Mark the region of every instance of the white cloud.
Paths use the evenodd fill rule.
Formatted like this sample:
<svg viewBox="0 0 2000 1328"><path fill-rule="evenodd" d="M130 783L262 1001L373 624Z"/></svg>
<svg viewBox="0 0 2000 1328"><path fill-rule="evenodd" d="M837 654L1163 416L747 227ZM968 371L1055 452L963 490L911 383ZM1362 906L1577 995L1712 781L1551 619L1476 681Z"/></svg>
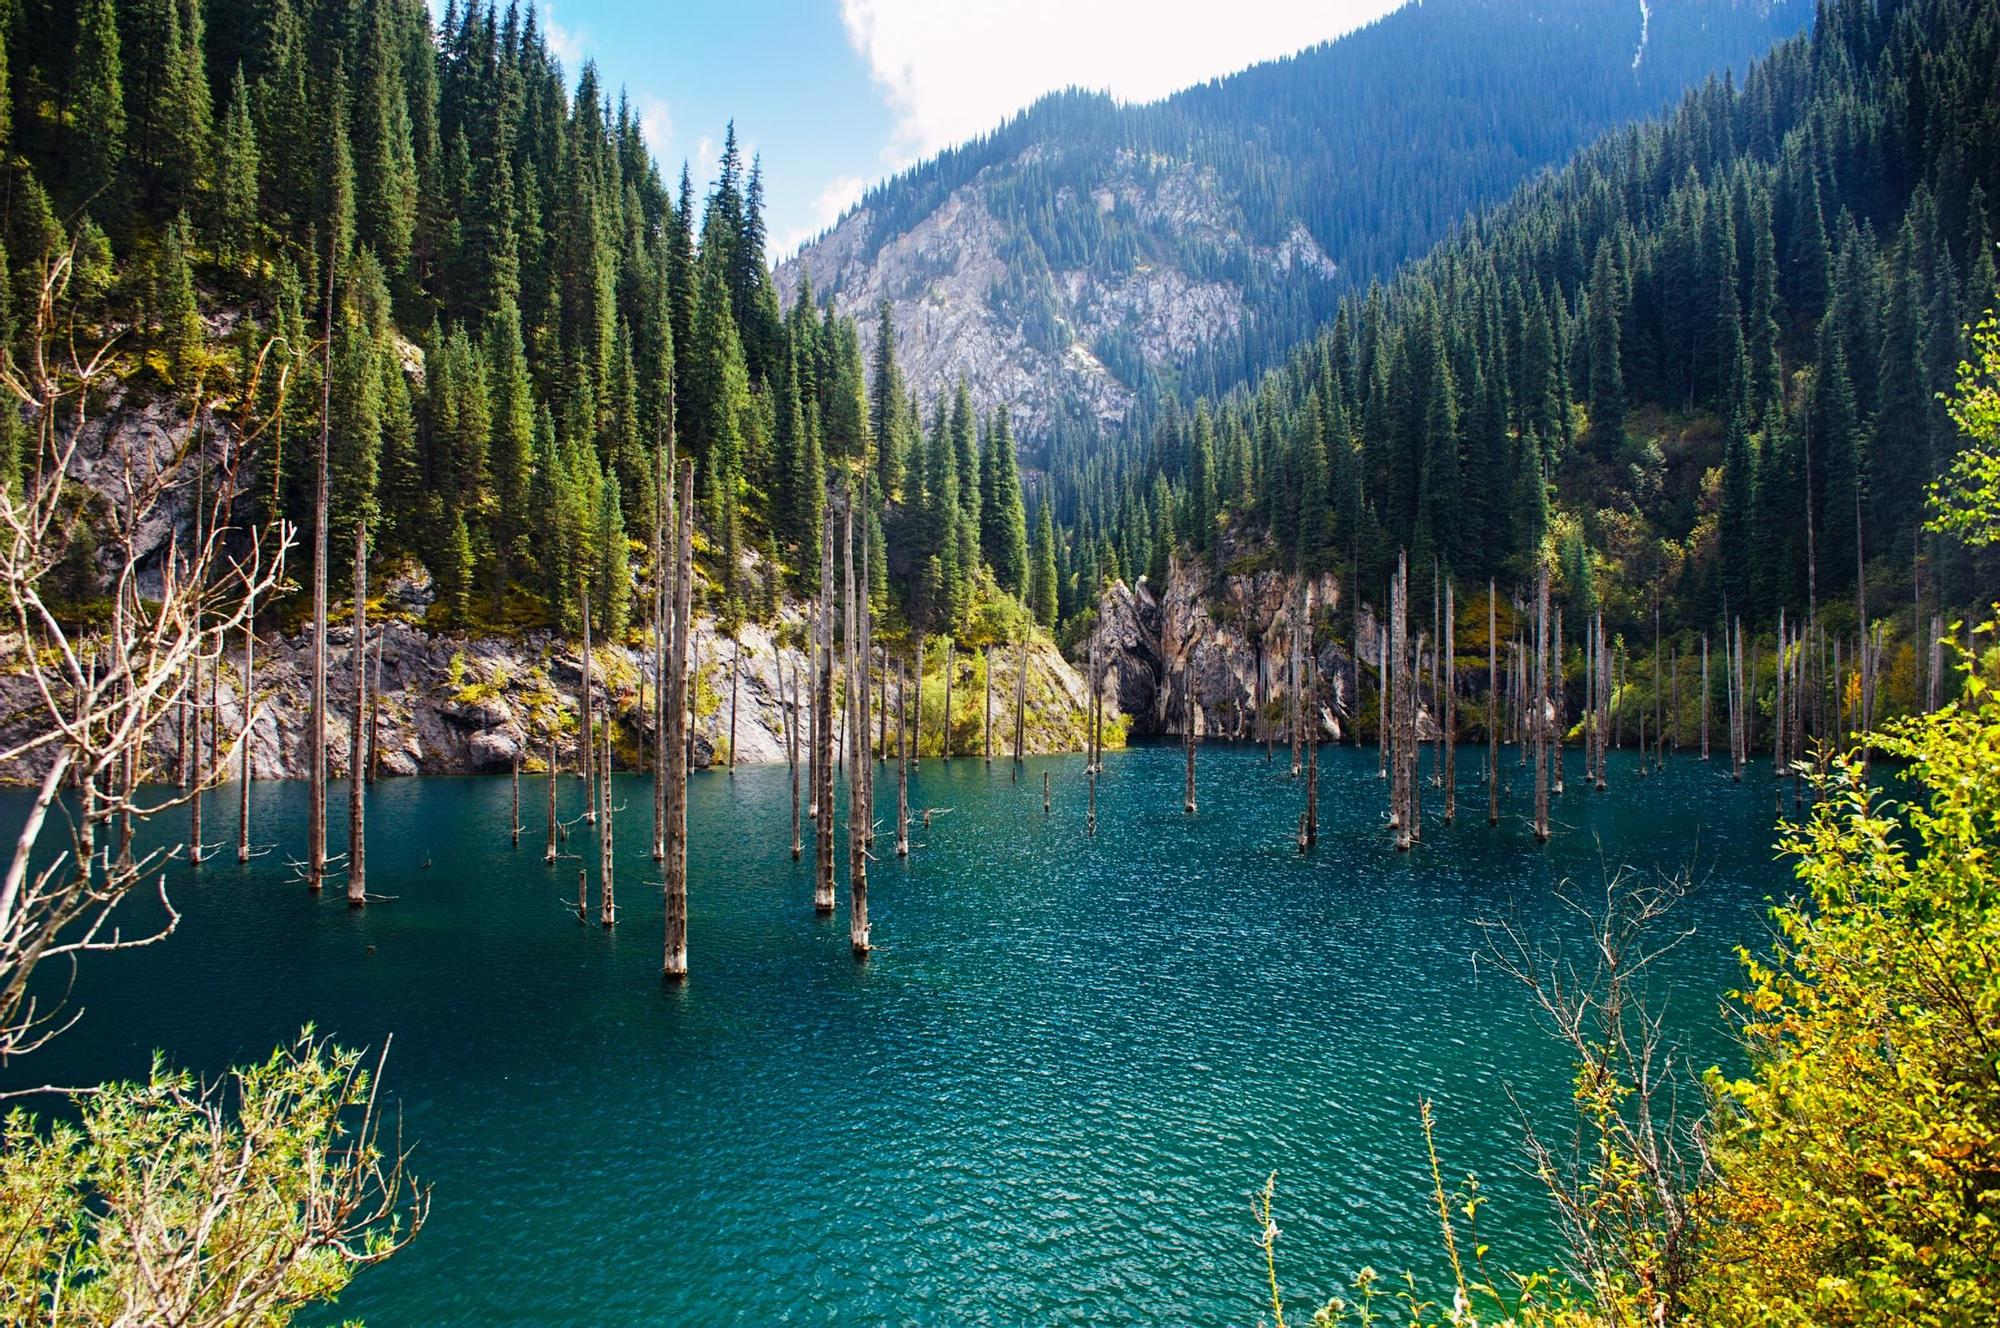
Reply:
<svg viewBox="0 0 2000 1328"><path fill-rule="evenodd" d="M860 199L866 183L860 176L844 175L829 181L812 202L812 223L792 229L783 239L778 248L778 255L787 255L797 250L799 246L828 228L851 206Z"/></svg>
<svg viewBox="0 0 2000 1328"><path fill-rule="evenodd" d="M1183 87L1338 36L1402 4L1394 0L1117 0L840 0L847 35L898 116L897 139L884 154L890 164L903 164L985 131L1044 93L1071 85L1104 90L1124 101L1151 101Z"/></svg>
<svg viewBox="0 0 2000 1328"><path fill-rule="evenodd" d="M658 161L667 150L673 134L673 120L669 104L662 98L650 92L641 91L631 94L631 101L639 120L645 143Z"/></svg>
<svg viewBox="0 0 2000 1328"><path fill-rule="evenodd" d="M583 30L564 26L556 20L552 4L543 4L540 8L539 23L543 36L551 51L563 65L566 76L573 80L581 69L587 35Z"/></svg>

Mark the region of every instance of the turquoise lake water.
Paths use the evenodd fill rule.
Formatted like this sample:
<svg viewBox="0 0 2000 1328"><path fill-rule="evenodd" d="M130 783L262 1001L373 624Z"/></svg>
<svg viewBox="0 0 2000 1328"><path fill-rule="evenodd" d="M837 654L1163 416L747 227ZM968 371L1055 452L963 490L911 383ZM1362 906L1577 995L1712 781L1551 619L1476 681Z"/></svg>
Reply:
<svg viewBox="0 0 2000 1328"><path fill-rule="evenodd" d="M142 1076L154 1047L206 1074L265 1055L309 1021L348 1044L378 1047L394 1033L385 1080L435 1207L413 1246L358 1278L325 1323L358 1316L373 1325L1254 1323L1268 1311L1249 1195L1277 1171L1280 1275L1302 1318L1361 1266L1434 1274L1441 1262L1417 1101L1434 1098L1447 1180L1475 1171L1491 1199L1479 1227L1497 1265L1540 1265L1553 1255L1545 1203L1524 1174L1508 1086L1542 1119L1560 1122L1569 1068L1530 1016L1524 992L1478 961L1477 919L1509 917L1551 938L1576 931L1551 891L1565 876L1594 889L1609 866L1694 871L1700 886L1680 915L1697 932L1671 959L1671 1021L1699 1065L1730 1055L1720 998L1737 976L1733 946L1763 941L1768 901L1789 891L1789 869L1772 855L1774 797L1768 767L1732 784L1723 763L1676 758L1663 775L1635 780L1630 753L1613 753L1610 791L1556 800L1557 838L1537 848L1525 822L1532 786L1508 749L1503 825L1486 826L1481 750L1463 754L1459 824L1444 828L1435 792L1426 805L1426 842L1407 856L1389 846L1373 750L1323 753L1321 842L1306 858L1291 843L1304 788L1255 748L1204 747L1199 815L1181 812L1182 754L1172 743L1107 754L1097 837L1085 837L1081 757L1032 759L1017 782L1007 761L924 762L912 803L946 809L900 863L883 833L870 896L878 953L858 966L848 951L845 913L815 918L807 861L789 860L784 768L696 773L691 782L690 981L661 987L662 900L649 859L650 784L620 776L619 926L577 923L574 862L541 863L543 784L525 779L523 845L509 847L506 779L385 780L369 793L370 887L398 898L360 912L305 894L283 861L304 846L304 786L258 785L254 837L281 849L242 868L232 858L172 871L182 928L160 947L94 959L79 977L80 1024L0 1079L0 1085ZM344 845L345 787L334 786L329 835ZM234 790L208 822L234 841ZM1042 814L1042 771L1053 771L1054 814ZM564 815L582 803L579 783L564 779ZM877 796L893 818L893 769Z"/></svg>

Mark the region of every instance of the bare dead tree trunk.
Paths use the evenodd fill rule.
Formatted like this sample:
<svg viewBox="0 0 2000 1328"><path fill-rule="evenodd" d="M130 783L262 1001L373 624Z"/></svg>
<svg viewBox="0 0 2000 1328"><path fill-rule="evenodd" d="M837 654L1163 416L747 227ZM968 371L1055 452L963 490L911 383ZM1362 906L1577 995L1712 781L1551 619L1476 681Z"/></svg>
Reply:
<svg viewBox="0 0 2000 1328"><path fill-rule="evenodd" d="M1456 705L1455 606L1454 588L1447 578L1444 588L1443 644L1441 658L1444 681L1442 687L1442 720L1444 804L1444 823L1448 826L1454 822L1456 810L1455 786L1456 768Z"/></svg>
<svg viewBox="0 0 2000 1328"><path fill-rule="evenodd" d="M513 755L511 771L511 800L510 835L512 846L518 847L523 827L521 819L520 794L520 780L522 764L521 751L517 748Z"/></svg>
<svg viewBox="0 0 2000 1328"><path fill-rule="evenodd" d="M1489 678L1487 715L1488 761L1487 777L1489 809L1489 826L1497 825L1499 820L1499 712L1498 707L1499 685L1497 639L1497 582L1489 579Z"/></svg>
<svg viewBox="0 0 2000 1328"><path fill-rule="evenodd" d="M920 772L921 758L922 681L924 665L926 634L920 629L915 632L912 650L915 698L911 719L910 764L913 773Z"/></svg>
<svg viewBox="0 0 2000 1328"><path fill-rule="evenodd" d="M238 796L237 859L239 863L250 861L250 792L253 775L250 736L254 730L255 715L254 666L254 634L255 596L253 591L248 597L245 608L244 637L244 665L241 707L243 740L240 745L240 762ZM129 818L124 824L129 831ZM121 853L128 850L121 844Z"/></svg>
<svg viewBox="0 0 2000 1328"><path fill-rule="evenodd" d="M1088 671L1090 691L1088 703L1086 776L1087 780L1087 835L1095 836L1097 827L1096 798L1096 784L1098 769L1098 716L1100 687L1095 642L1090 646Z"/></svg>
<svg viewBox="0 0 2000 1328"><path fill-rule="evenodd" d="M688 650L692 628L693 464L681 463L678 500L675 506L675 560L674 605L665 703L668 722L664 743L668 750L664 874L665 894L665 935L663 977L668 982L683 980L688 972L687 913L687 798L688 754L684 731L688 712Z"/></svg>
<svg viewBox="0 0 2000 1328"><path fill-rule="evenodd" d="M846 592L845 641L851 760L849 764L848 840L850 899L850 947L856 958L864 958L871 949L868 913L867 880L868 771L872 768L865 751L868 729L867 703L870 688L865 673L867 589L856 585L854 554L854 498L851 492L847 495L844 528L844 561Z"/></svg>
<svg viewBox="0 0 2000 1328"><path fill-rule="evenodd" d="M1701 671L1700 756L1703 761L1709 760L1711 755L1710 728L1711 688L1709 649L1709 635L1703 632L1701 648Z"/></svg>
<svg viewBox="0 0 2000 1328"><path fill-rule="evenodd" d="M1536 794L1535 817L1535 836L1538 842L1546 842L1550 836L1550 793L1548 743L1549 578L1547 563L1543 562L1537 569L1537 607L1535 645L1535 657L1529 669L1532 680L1530 724L1534 753Z"/></svg>
<svg viewBox="0 0 2000 1328"><path fill-rule="evenodd" d="M1552 608L1550 683L1551 703L1551 733L1550 742L1551 788L1553 796L1562 796L1565 790L1564 751L1567 728L1565 657L1562 606L1556 603Z"/></svg>
<svg viewBox="0 0 2000 1328"><path fill-rule="evenodd" d="M353 563L353 640L351 654L354 682L352 721L350 728L348 785L349 855L346 895L349 908L359 908L367 903L365 856L365 717L368 707L366 636L367 539L365 518L356 521Z"/></svg>
<svg viewBox="0 0 2000 1328"><path fill-rule="evenodd" d="M549 739L547 771L547 830L544 861L552 866L557 860L558 852L557 784L559 776L558 742L552 727Z"/></svg>
<svg viewBox="0 0 2000 1328"><path fill-rule="evenodd" d="M1407 553L1400 551L1391 603L1391 657L1396 676L1394 688L1395 725L1391 757L1392 775L1392 801L1391 826L1396 832L1395 844L1399 850L1408 851L1414 839L1412 799L1413 765L1410 759L1411 738L1415 721L1407 628Z"/></svg>
<svg viewBox="0 0 2000 1328"><path fill-rule="evenodd" d="M191 777L189 858L192 866L199 867L205 858L203 842L203 791L207 782L207 758L204 742L204 696L203 691L204 669L203 650L198 644L192 659L192 679L188 713L193 719ZM203 635L197 615L196 636L198 643Z"/></svg>
<svg viewBox="0 0 2000 1328"><path fill-rule="evenodd" d="M1027 669L1027 641L1024 635L1017 652L1017 665L1013 751L1013 761L1017 780L1024 760L1025 714L1025 700Z"/></svg>
<svg viewBox="0 0 2000 1328"><path fill-rule="evenodd" d="M1606 790L1608 782L1608 744L1610 733L1611 678L1610 645L1601 609L1597 615L1598 697L1598 746L1596 788L1599 793Z"/></svg>
<svg viewBox="0 0 2000 1328"><path fill-rule="evenodd" d="M742 647L739 635L732 634L732 651L730 689L729 758L728 768L733 775L737 760L736 746L738 729L737 725L740 669Z"/></svg>
<svg viewBox="0 0 2000 1328"><path fill-rule="evenodd" d="M1775 775L1782 777L1785 768L1786 718L1786 689L1787 645L1785 612L1781 605L1778 620L1775 669L1773 761Z"/></svg>
<svg viewBox="0 0 2000 1328"><path fill-rule="evenodd" d="M807 756L807 791L806 814L815 824L817 836L820 782L819 776L820 734L824 718L819 707L820 698L819 685L821 642L825 619L825 585L822 581L816 604L808 608L806 654L809 730Z"/></svg>
<svg viewBox="0 0 2000 1328"><path fill-rule="evenodd" d="M1300 755L1300 725L1302 721L1299 691L1302 662L1298 648L1298 620L1293 604L1286 604L1286 618L1290 618L1284 638L1284 709L1286 713L1286 725L1292 739L1292 778L1298 778L1298 759Z"/></svg>
<svg viewBox="0 0 2000 1328"><path fill-rule="evenodd" d="M1656 580L1654 589L1655 645L1654 657L1655 675L1654 702L1654 761L1656 769L1661 766L1664 748L1663 698L1664 694L1662 666L1663 658L1663 638L1661 628L1660 590Z"/></svg>
<svg viewBox="0 0 2000 1328"><path fill-rule="evenodd" d="M597 819L597 805L594 787L596 756L594 748L595 728L594 664L591 637L590 605L587 584L579 577L578 592L582 623L581 675L579 729L579 777L584 781L585 803L584 821L594 824Z"/></svg>
<svg viewBox="0 0 2000 1328"><path fill-rule="evenodd" d="M948 634L945 639L944 678L944 705L941 735L941 758L947 765L951 758L952 724L952 694L955 648L955 640Z"/></svg>
<svg viewBox="0 0 2000 1328"><path fill-rule="evenodd" d="M376 631L373 679L369 694L368 753L367 782L373 783L379 772L380 758L380 715L382 691L383 656L388 626L386 620Z"/></svg>
<svg viewBox="0 0 2000 1328"><path fill-rule="evenodd" d="M1196 766L1196 731L1199 720L1199 711L1194 693L1191 674L1187 665L1183 665L1182 674L1184 709L1184 735L1185 772L1184 813L1191 816L1197 812Z"/></svg>
<svg viewBox="0 0 2000 1328"><path fill-rule="evenodd" d="M909 671L906 665L900 668L897 688L898 716L896 737L898 769L898 797L896 843L897 857L909 856L909 798L908 794L909 758L909 705L908 701Z"/></svg>
<svg viewBox="0 0 2000 1328"><path fill-rule="evenodd" d="M653 827L651 855L654 862L664 862L668 782L666 672L672 621L674 574L677 570L677 557L670 568L666 539L675 499L667 478L675 469L674 392L670 383L663 421L665 437L653 453L654 515L651 533L653 575L650 595L654 653L653 682ZM794 859L797 854L796 810L797 794L796 760L793 752L794 836ZM788 742L795 713L787 719Z"/></svg>
<svg viewBox="0 0 2000 1328"><path fill-rule="evenodd" d="M1746 733L1747 729L1743 665L1743 631L1740 615L1732 623L1731 696L1732 779L1740 782L1745 761Z"/></svg>
<svg viewBox="0 0 2000 1328"><path fill-rule="evenodd" d="M992 648L989 643L984 649L983 655L985 670L984 705L982 732L984 751L984 762L989 768L992 760L993 743L992 738L993 702L992 681Z"/></svg>
<svg viewBox="0 0 2000 1328"><path fill-rule="evenodd" d="M821 717L818 780L814 801L817 808L816 833L815 912L829 916L835 909L833 804L834 800L833 657L834 563L834 505L829 494L823 521L822 560L822 648L817 684Z"/></svg>
<svg viewBox="0 0 2000 1328"><path fill-rule="evenodd" d="M1043 782L1043 804L1045 818L1050 815L1052 807L1051 788L1051 773L1045 770Z"/></svg>
<svg viewBox="0 0 2000 1328"><path fill-rule="evenodd" d="M598 779L601 880L600 900L602 925L609 927L615 924L616 914L614 883L614 804L612 790L613 759L612 722L607 713L601 751L602 761Z"/></svg>
<svg viewBox="0 0 2000 1328"><path fill-rule="evenodd" d="M1748 669L1744 694L1744 726L1742 763L1747 767L1754 744L1755 726L1755 704L1761 663L1759 646L1752 637L1745 642L1749 652Z"/></svg>
<svg viewBox="0 0 2000 1328"><path fill-rule="evenodd" d="M1301 853L1310 852L1317 842L1318 805L1318 782L1317 753L1319 722L1319 702L1317 692L1316 652L1308 648L1304 653L1303 666L1306 753L1306 797L1298 837L1298 848ZM1300 594L1305 607L1303 630L1308 643L1312 637L1311 591L1308 585Z"/></svg>
<svg viewBox="0 0 2000 1328"><path fill-rule="evenodd" d="M1390 735L1393 727L1393 682L1389 664L1391 632L1387 622L1379 622L1378 628L1378 778L1387 780L1389 776ZM1393 785L1391 780L1391 823L1393 827L1397 814ZM1394 590L1392 580L1388 598L1393 603Z"/></svg>
<svg viewBox="0 0 2000 1328"><path fill-rule="evenodd" d="M800 778L797 735L799 710L798 699L799 687L798 666L794 665L790 673L789 700L786 704L786 735L791 807L791 857L796 863L802 855ZM785 693L785 675L781 652L778 659L781 696Z"/></svg>
<svg viewBox="0 0 2000 1328"><path fill-rule="evenodd" d="M321 440L316 461L313 572L313 672L309 720L309 814L306 877L308 891L317 895L323 887L326 859L326 795L327 645L328 615L326 566L328 555L328 457L330 446L331 358L336 259L330 242L324 326Z"/></svg>

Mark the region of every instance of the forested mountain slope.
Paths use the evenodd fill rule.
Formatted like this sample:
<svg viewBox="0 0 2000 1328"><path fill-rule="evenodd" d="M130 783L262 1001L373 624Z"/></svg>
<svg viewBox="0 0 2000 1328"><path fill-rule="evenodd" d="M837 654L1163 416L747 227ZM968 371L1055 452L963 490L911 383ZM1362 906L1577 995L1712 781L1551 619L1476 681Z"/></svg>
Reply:
<svg viewBox="0 0 2000 1328"><path fill-rule="evenodd" d="M1547 557L1573 622L1601 605L1613 628L1650 642L1658 605L1667 632L1719 628L1725 612L1769 625L1781 609L1819 614L1850 632L1860 611L1900 613L1898 688L1918 686L1910 650L1933 614L1980 610L2000 579L1992 554L1922 530L1924 487L1963 445L1941 401L1967 351L1966 325L1995 303L1994 205L2000 181L2000 8L1976 0L1840 0L1734 84L1710 82L1668 118L1610 136L1450 239L1388 286L1346 299L1329 325L1256 386L1160 415L1091 445L1060 448L1051 465L1065 615L1087 615L1106 580L1164 575L1171 552L1200 556L1217 571L1250 563L1337 573L1362 597L1375 601L1400 548L1468 589L1525 585Z"/></svg>
<svg viewBox="0 0 2000 1328"><path fill-rule="evenodd" d="M1663 108L1708 74L1745 64L1811 18L1806 0L1564 0L1436 0L1407 7L1341 39L1142 106L1119 105L1101 94L1073 91L1047 97L983 138L946 152L873 189L831 231L779 266L778 284L789 300L805 284L866 324L881 300L891 301L909 380L927 396L966 378L978 405L1008 404L1022 430L1038 438L1064 422L1120 419L1135 393L1162 385L1202 391L1227 386L1269 364L1331 314L1341 294L1388 275L1441 238L1449 227L1610 128Z"/></svg>

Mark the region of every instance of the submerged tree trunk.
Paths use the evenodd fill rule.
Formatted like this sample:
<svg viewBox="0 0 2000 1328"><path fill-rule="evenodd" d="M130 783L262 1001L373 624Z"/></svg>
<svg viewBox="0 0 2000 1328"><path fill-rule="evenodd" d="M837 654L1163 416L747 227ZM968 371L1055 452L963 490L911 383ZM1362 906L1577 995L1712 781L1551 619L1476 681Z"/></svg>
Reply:
<svg viewBox="0 0 2000 1328"><path fill-rule="evenodd" d="M579 704L579 777L584 781L585 805L584 821L594 824L597 819L597 805L594 786L596 773L594 675L589 597L587 585L579 578L578 591L582 622L582 645L580 659L581 680Z"/></svg>
<svg viewBox="0 0 2000 1328"><path fill-rule="evenodd" d="M1710 724L1711 704L1711 683L1708 633L1704 632L1701 643L1700 759L1707 762L1711 756Z"/></svg>
<svg viewBox="0 0 2000 1328"><path fill-rule="evenodd" d="M667 798L664 859L665 931L663 977L670 982L685 978L688 971L687 924L687 822L686 815L688 756L683 730L687 723L689 638L691 630L693 491L693 463L682 463L679 479L679 494L675 509L675 589L665 704L669 730L662 736L667 750Z"/></svg>
<svg viewBox="0 0 2000 1328"><path fill-rule="evenodd" d="M1489 807L1488 812L1489 825L1497 825L1499 820L1499 718L1498 703L1499 687L1497 641L1497 582L1489 579L1489 680L1487 718L1488 758L1487 778Z"/></svg>
<svg viewBox="0 0 2000 1328"><path fill-rule="evenodd" d="M796 862L802 857L800 771L798 758L799 668L796 664L791 668L789 698L785 706L787 751L791 809L790 824L790 849L792 859ZM785 692L785 676L781 653L779 659L781 695Z"/></svg>
<svg viewBox="0 0 2000 1328"><path fill-rule="evenodd" d="M1456 721L1455 595L1453 585L1447 580L1444 587L1443 645L1441 655L1443 670L1442 701L1442 739L1443 743L1444 823L1448 826L1454 822L1456 810L1455 788L1456 766Z"/></svg>
<svg viewBox="0 0 2000 1328"><path fill-rule="evenodd" d="M544 861L552 865L557 861L558 853L557 786L559 775L558 741L552 728L549 739L547 765L547 828Z"/></svg>
<svg viewBox="0 0 2000 1328"><path fill-rule="evenodd" d="M1390 646L1391 666L1395 673L1392 751L1390 756L1392 809L1391 826L1396 832L1395 843L1399 850L1408 851L1414 839L1411 802L1414 766L1410 758L1410 736L1414 731L1415 720L1407 627L1407 552L1400 552L1391 598Z"/></svg>
<svg viewBox="0 0 2000 1328"><path fill-rule="evenodd" d="M365 738L364 719L367 709L366 600L367 595L366 542L366 520L357 520L353 560L353 643L351 652L354 680L352 721L350 729L348 787L349 821L349 853L346 898L351 909L364 906L367 900L366 885L364 801Z"/></svg>
<svg viewBox="0 0 2000 1328"><path fill-rule="evenodd" d="M1316 653L1308 647L1303 657L1304 707L1306 714L1305 742L1306 788L1305 808L1302 813L1298 838L1299 852L1310 852L1317 842L1318 816L1318 783L1317 750L1319 730L1319 702L1317 692ZM1312 638L1310 587L1302 592L1305 608L1303 631L1308 644Z"/></svg>
<svg viewBox="0 0 2000 1328"><path fill-rule="evenodd" d="M1090 648L1088 673L1090 690L1088 699L1086 772L1087 786L1087 834L1094 836L1097 828L1096 794L1099 730L1098 722L1100 685L1098 671L1096 646L1094 642Z"/></svg>
<svg viewBox="0 0 2000 1328"><path fill-rule="evenodd" d="M1530 723L1534 752L1536 794L1535 815L1535 836L1538 842L1546 842L1550 836L1550 793L1548 751L1548 717L1549 585L1548 569L1545 562L1537 571L1537 610L1534 660L1529 670L1533 689L1530 701Z"/></svg>
<svg viewBox="0 0 2000 1328"><path fill-rule="evenodd" d="M513 755L511 773L511 816L510 837L512 846L518 847L523 827L521 819L520 794L520 782L522 758L518 748Z"/></svg>
<svg viewBox="0 0 2000 1328"><path fill-rule="evenodd" d="M1013 750L1013 762L1017 779L1024 760L1025 712L1025 700L1027 669L1027 643L1025 635L1017 651L1017 665Z"/></svg>
<svg viewBox="0 0 2000 1328"><path fill-rule="evenodd" d="M1298 648L1298 618L1295 604L1286 604L1287 631L1284 635L1284 709L1286 713L1286 736L1292 740L1292 778L1297 779L1300 766L1300 727L1302 723L1300 695L1300 675L1304 666Z"/></svg>
<svg viewBox="0 0 2000 1328"><path fill-rule="evenodd" d="M316 461L313 574L313 668L309 720L309 792L306 876L308 891L318 894L323 886L326 861L327 673L327 644L328 616L327 591L328 525L332 331L335 269L330 243L324 326L324 353L322 393L322 433Z"/></svg>
<svg viewBox="0 0 2000 1328"><path fill-rule="evenodd" d="M866 640L867 588L856 584L854 554L854 499L851 491L847 499L844 525L845 617L845 643L851 759L848 766L848 835L850 903L850 947L856 957L865 957L871 949L867 891L868 776L872 767L866 753L869 685L866 676Z"/></svg>
<svg viewBox="0 0 2000 1328"><path fill-rule="evenodd" d="M242 715L239 763L237 861L246 862L251 858L250 837L250 791L253 774L251 743L255 719L254 662L254 638L255 594L253 589L247 597L244 630L244 666L241 707Z"/></svg>
<svg viewBox="0 0 2000 1328"><path fill-rule="evenodd" d="M1562 608L1558 603L1552 607L1553 619L1551 630L1551 727L1550 750L1552 795L1560 796L1565 792L1564 747L1567 729L1566 718L1566 688Z"/></svg>
<svg viewBox="0 0 2000 1328"><path fill-rule="evenodd" d="M952 724L952 695L955 642L948 634L945 640L943 713L941 732L941 759L948 764L951 758Z"/></svg>
<svg viewBox="0 0 2000 1328"><path fill-rule="evenodd" d="M821 653L815 685L820 716L818 766L814 802L817 809L814 908L818 914L830 915L835 907L833 804L834 800L833 655L834 563L835 534L833 504L829 499L825 509L822 536L822 590Z"/></svg>
<svg viewBox="0 0 2000 1328"><path fill-rule="evenodd" d="M728 768L733 775L737 760L736 748L738 729L737 723L741 653L742 649L740 637L733 634L730 685L729 757Z"/></svg>
<svg viewBox="0 0 2000 1328"><path fill-rule="evenodd" d="M1786 684L1787 646L1785 612L1781 605L1779 612L1774 670L1774 714L1773 767L1775 775L1782 776L1785 764L1786 720Z"/></svg>
<svg viewBox="0 0 2000 1328"><path fill-rule="evenodd" d="M663 420L666 438L654 452L654 517L651 534L653 562L651 597L654 656L653 681L653 826L651 856L656 863L664 860L667 801L668 758L666 750L666 677L669 642L672 633L673 577L679 561L665 545L675 501L668 479L674 468L673 391L670 385ZM796 812L796 770L794 762L794 800Z"/></svg>
<svg viewBox="0 0 2000 1328"><path fill-rule="evenodd" d="M1610 722L1610 649L1601 609L1597 616L1596 630L1597 678L1594 684L1597 694L1597 764L1595 786L1600 793L1608 787L1608 749Z"/></svg>
<svg viewBox="0 0 2000 1328"><path fill-rule="evenodd" d="M1182 676L1184 698L1184 740L1185 770L1184 813L1191 816L1197 812L1196 763L1196 731L1199 720L1199 712L1194 695L1191 673L1187 665L1183 665Z"/></svg>
<svg viewBox="0 0 2000 1328"><path fill-rule="evenodd" d="M600 866L601 878L600 901L600 922L607 927L614 926L616 919L616 910L614 886L614 807L612 793L613 754L611 721L607 713L602 749L602 762L598 782L600 809Z"/></svg>
<svg viewBox="0 0 2000 1328"><path fill-rule="evenodd" d="M896 739L898 772L898 798L896 840L896 852L899 857L907 857L910 849L909 836L909 708L908 699L909 673L908 666L900 666L897 693L897 705L898 713Z"/></svg>
<svg viewBox="0 0 2000 1328"><path fill-rule="evenodd" d="M380 720L383 662L387 626L385 622L376 632L373 678L369 699L368 746L368 782L373 783L379 773L380 757Z"/></svg>

